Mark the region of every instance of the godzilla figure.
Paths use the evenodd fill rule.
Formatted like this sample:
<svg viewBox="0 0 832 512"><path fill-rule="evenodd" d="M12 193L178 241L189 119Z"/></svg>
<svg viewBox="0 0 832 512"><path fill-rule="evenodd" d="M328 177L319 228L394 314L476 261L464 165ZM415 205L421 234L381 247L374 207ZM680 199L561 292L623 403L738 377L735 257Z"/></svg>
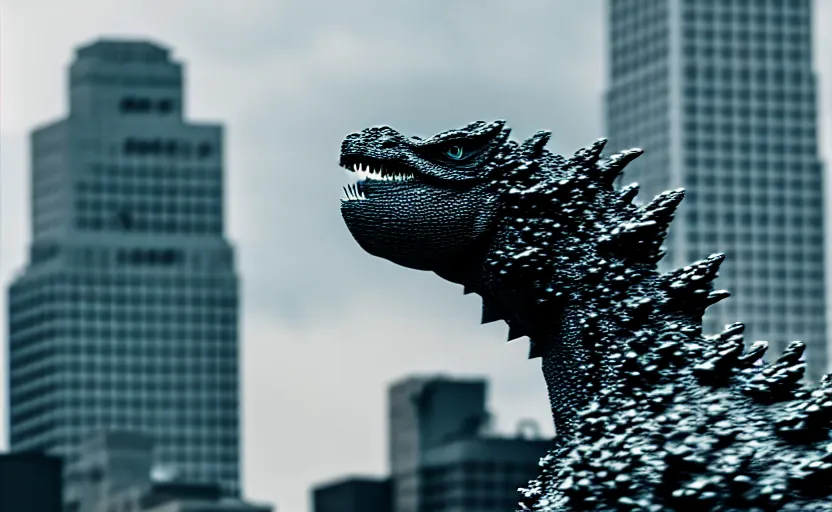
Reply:
<svg viewBox="0 0 832 512"><path fill-rule="evenodd" d="M342 144L340 165L355 173L356 182L346 188L341 207L343 219L356 241L369 253L413 269L428 270L483 297L483 323L504 319L509 327L509 341L525 335L530 339L530 358L541 358L556 431L552 450L541 460L541 475L518 494L519 510L593 510L832 511L832 376L827 376L814 388L802 383L804 344L793 341L773 364L762 361L767 342L756 342L745 348L742 323L730 325L720 334L703 336L701 319L706 308L730 295L712 287L724 255L716 254L664 275L657 270L667 229L685 193L682 189L665 192L643 206L632 204L639 188L633 184L616 191L614 181L641 150L628 150L604 159L604 139L579 150L568 160L544 149L551 134L541 131L522 143L511 141L504 121L475 123L425 139L405 136L388 127L373 127L347 136Z"/></svg>

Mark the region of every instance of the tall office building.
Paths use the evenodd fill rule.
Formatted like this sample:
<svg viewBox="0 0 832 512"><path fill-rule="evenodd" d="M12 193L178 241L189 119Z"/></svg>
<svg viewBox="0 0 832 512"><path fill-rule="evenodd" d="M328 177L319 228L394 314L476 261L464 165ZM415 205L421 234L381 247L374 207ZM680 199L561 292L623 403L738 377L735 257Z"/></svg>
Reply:
<svg viewBox="0 0 832 512"><path fill-rule="evenodd" d="M405 379L392 385L389 391L389 450L393 507L396 512L420 512L424 509L420 503L421 478L426 456L429 450L454 440L475 437L486 423L488 416L485 405L486 397L486 381L481 379L464 380L441 377L416 376Z"/></svg>
<svg viewBox="0 0 832 512"><path fill-rule="evenodd" d="M10 446L12 450L42 450L69 458L82 438L101 429L130 429L150 435L156 443L156 459L190 482L218 483L233 493L239 489L238 281L234 267L234 250L224 236L222 125L193 123L184 119L183 64L171 59L168 50L150 42L102 40L78 49L69 74L69 116L34 131L31 141L32 236L29 263L9 288L9 406Z"/></svg>
<svg viewBox="0 0 832 512"><path fill-rule="evenodd" d="M811 0L608 0L610 86L605 104L610 151L642 146L646 153L627 168L625 181L639 181L643 201L665 190L683 186L688 192L669 234L663 269L680 267L718 251L727 255L715 287L731 290L732 298L709 309L705 319L705 334L718 332L727 324L739 321L746 323L746 339L770 341L769 357L777 357L788 342L799 339L806 343L807 376L815 381L826 371L828 354L826 335L822 166L819 160L816 114L816 80L812 67Z"/></svg>

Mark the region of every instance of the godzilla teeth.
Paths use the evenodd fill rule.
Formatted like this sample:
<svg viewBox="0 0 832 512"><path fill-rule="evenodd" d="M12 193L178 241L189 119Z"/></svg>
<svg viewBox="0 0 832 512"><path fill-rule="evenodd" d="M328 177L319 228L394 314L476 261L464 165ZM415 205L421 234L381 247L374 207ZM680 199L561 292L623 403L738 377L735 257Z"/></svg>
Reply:
<svg viewBox="0 0 832 512"><path fill-rule="evenodd" d="M343 195L342 200L348 201L357 200L365 200L366 198L358 183L348 185L343 188L344 192L344 197Z"/></svg>
<svg viewBox="0 0 832 512"><path fill-rule="evenodd" d="M410 173L405 174L391 169L386 169L382 166L375 168L360 163L353 165L353 170L359 181L368 180L397 181L406 181L414 178L414 174Z"/></svg>

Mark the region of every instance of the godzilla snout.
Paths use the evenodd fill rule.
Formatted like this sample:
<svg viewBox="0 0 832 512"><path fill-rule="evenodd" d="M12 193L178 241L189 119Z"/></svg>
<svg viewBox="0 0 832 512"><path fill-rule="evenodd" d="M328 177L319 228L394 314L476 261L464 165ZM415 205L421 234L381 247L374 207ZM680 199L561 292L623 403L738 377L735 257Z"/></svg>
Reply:
<svg viewBox="0 0 832 512"><path fill-rule="evenodd" d="M341 165L344 165L344 158L353 155L360 155L372 157L381 157L385 151L394 150L402 144L405 140L403 136L395 130L387 126L379 126L364 129L359 132L354 132L347 135L342 142L341 147Z"/></svg>

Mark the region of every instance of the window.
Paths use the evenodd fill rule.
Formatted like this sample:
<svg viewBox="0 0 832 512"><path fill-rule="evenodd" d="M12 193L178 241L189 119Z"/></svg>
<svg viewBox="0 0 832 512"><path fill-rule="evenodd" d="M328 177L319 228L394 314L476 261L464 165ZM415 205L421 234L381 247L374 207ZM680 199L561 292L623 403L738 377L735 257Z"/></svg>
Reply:
<svg viewBox="0 0 832 512"><path fill-rule="evenodd" d="M162 99L157 102L157 108L158 112L162 114L166 114L170 113L173 109L173 101L170 99Z"/></svg>
<svg viewBox="0 0 832 512"><path fill-rule="evenodd" d="M126 114L146 113L157 112L161 114L169 114L173 109L174 104L172 99L166 99L155 100L145 97L139 97L129 96L121 99L119 103L119 111Z"/></svg>

